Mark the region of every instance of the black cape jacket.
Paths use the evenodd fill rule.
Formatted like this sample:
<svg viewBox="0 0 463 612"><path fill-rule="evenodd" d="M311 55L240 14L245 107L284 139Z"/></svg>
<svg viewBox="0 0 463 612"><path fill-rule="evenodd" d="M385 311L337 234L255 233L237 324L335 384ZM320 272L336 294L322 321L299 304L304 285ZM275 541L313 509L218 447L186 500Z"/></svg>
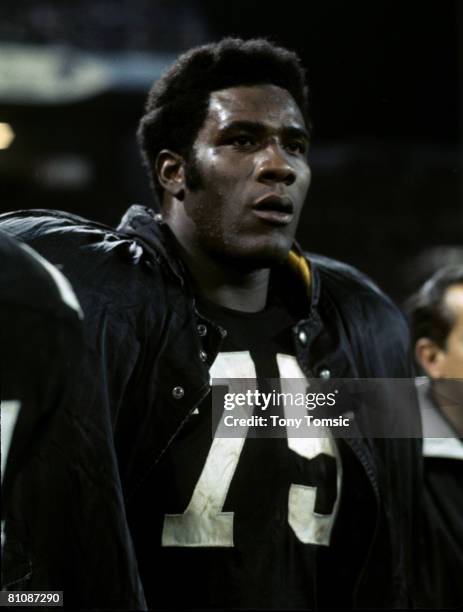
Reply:
<svg viewBox="0 0 463 612"><path fill-rule="evenodd" d="M29 582L27 589L65 588L65 606L85 608L144 609L146 605L126 513L131 497L152 470L191 414L210 391L208 369L218 353L223 330L197 312L193 295L165 224L149 209L136 205L129 209L117 230L66 213L44 210L14 212L0 216L0 228L22 239L59 267L71 282L85 314L86 355L66 418L74 425L76 433L91 452L77 456L75 468L85 508L62 506L63 524L54 524L56 536L69 543L66 565L71 568L66 576L50 567L48 584ZM321 256L297 253L279 276L282 291L300 306L301 317L294 329L295 352L301 369L310 378L329 375L333 378L412 378L407 325L395 307L363 274L348 266ZM414 560L419 551L417 538L421 483L421 445L419 439L353 438L347 441L362 465L373 493L374 505L358 511L374 513L375 528L364 564L353 590L356 607L406 608L415 606ZM33 513L26 517L32 561L47 555L47 550L34 550L34 530L40 530ZM79 527L69 534L65 522L71 512L80 513ZM368 411L356 426L368 429ZM307 288L307 260L310 266L310 293ZM53 504L53 500L37 498L37 504ZM418 407L410 404L410 411L418 413Z"/></svg>

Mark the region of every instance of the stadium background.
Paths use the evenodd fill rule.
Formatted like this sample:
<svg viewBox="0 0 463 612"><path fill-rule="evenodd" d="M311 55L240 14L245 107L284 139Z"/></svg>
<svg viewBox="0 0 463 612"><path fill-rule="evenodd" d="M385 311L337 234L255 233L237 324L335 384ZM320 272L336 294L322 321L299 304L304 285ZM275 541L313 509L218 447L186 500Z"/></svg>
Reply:
<svg viewBox="0 0 463 612"><path fill-rule="evenodd" d="M314 177L297 237L305 248L352 263L370 275L400 303L418 276L416 256L425 248L447 245L462 246L463 221L463 2L456 0L374 0L323 0L248 1L112 0L3 0L0 7L0 212L22 208L60 208L114 225L130 203L152 204L149 186L136 148L135 131L150 83L180 50L227 35L251 36L264 35L299 52L308 70L314 128L310 159Z"/></svg>

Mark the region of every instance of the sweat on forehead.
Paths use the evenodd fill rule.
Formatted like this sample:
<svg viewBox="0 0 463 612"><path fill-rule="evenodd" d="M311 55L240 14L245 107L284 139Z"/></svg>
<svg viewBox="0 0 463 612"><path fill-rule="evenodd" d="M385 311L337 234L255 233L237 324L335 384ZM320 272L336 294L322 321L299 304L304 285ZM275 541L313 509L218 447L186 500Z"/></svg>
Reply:
<svg viewBox="0 0 463 612"><path fill-rule="evenodd" d="M284 105L290 104L298 107L289 91L277 85L265 84L240 85L229 87L211 92L210 97L210 106L215 103L219 102L225 104L230 103L243 109L261 109L263 98L271 105L279 104ZM234 92L239 92L242 96L236 96ZM243 102L243 93L245 97ZM265 98L261 97L263 93Z"/></svg>
<svg viewBox="0 0 463 612"><path fill-rule="evenodd" d="M289 92L275 85L265 84L266 85L238 86L212 92L209 99L208 110L208 118L222 126L234 121L251 121L263 124L270 124L275 123L305 129L305 123L301 112L294 99Z"/></svg>

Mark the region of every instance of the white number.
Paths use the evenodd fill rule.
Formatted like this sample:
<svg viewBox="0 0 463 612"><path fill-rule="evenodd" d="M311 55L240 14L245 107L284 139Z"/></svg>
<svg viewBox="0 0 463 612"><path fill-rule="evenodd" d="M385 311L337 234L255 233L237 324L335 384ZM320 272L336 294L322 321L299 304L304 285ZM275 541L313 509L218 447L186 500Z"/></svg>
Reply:
<svg viewBox="0 0 463 612"><path fill-rule="evenodd" d="M240 438L214 438L203 469L184 514L167 514L164 521L162 539L162 546L205 547L233 547L233 528L234 512L222 512L225 500L244 445L247 427ZM219 353L210 370L210 379L226 378L256 379L255 367L249 352Z"/></svg>
<svg viewBox="0 0 463 612"><path fill-rule="evenodd" d="M1 476L2 482L11 441L18 416L21 404L19 400L0 400L0 417L1 439Z"/></svg>
<svg viewBox="0 0 463 612"><path fill-rule="evenodd" d="M236 470L246 437L246 427L241 438L214 438L203 469L186 510L181 514L167 514L164 521L162 539L162 546L201 547L233 547L233 529L234 513L222 511L229 488ZM340 459L328 429L327 437L301 438L288 437L288 446L293 451L309 460L321 454L326 454L336 459L337 497L332 513L327 515L315 513L316 487L297 484L291 484L288 499L288 521L295 534L301 542L322 545L329 545L331 533L338 507L342 476ZM255 365L248 351L229 353L220 353L209 371L211 379L256 379ZM305 378L294 357L277 354L277 360L283 393L305 391ZM301 385L303 389L295 389L295 385Z"/></svg>
<svg viewBox="0 0 463 612"><path fill-rule="evenodd" d="M337 492L335 504L331 514L320 514L315 512L317 487L291 483L288 502L288 522L299 540L305 543L329 546L331 533L339 505L342 476L342 465L334 442L328 428L326 428L326 437L319 437L321 428L318 428L317 437L288 437L288 445L290 449L299 455L309 460L323 454L334 457L336 461L336 482ZM296 360L293 356L277 354L277 361L281 379L281 385L282 393L306 393L306 382L303 374ZM303 406L285 406L286 417L301 417L306 413Z"/></svg>

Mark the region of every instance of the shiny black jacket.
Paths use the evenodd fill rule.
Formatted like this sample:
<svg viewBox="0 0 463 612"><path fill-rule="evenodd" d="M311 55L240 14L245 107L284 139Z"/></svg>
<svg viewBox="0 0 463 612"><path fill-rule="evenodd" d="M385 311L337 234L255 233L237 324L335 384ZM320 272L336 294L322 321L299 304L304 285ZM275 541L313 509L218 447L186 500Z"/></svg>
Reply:
<svg viewBox="0 0 463 612"><path fill-rule="evenodd" d="M133 205L117 230L65 213L44 210L9 213L0 217L0 228L18 236L62 269L72 284L85 314L87 353L68 419L78 418L79 428L86 427L97 448L91 459L100 463L97 471L90 465L77 466L82 479L90 472L89 507L98 509L91 499L105 495L104 511L84 519L81 531L75 536L82 539L82 561L76 556L72 580L68 581L65 600L83 608L95 607L142 608L146 605L130 538L130 528L120 502L122 494L125 509L130 508L131 500L193 411L210 390L208 368L215 359L222 341L222 329L196 311L193 293L166 226L149 209ZM311 277L310 295L296 268L273 274L281 289L300 310L300 319L293 331L296 358L307 377L360 378L412 378L407 326L393 304L366 278L351 267L317 255L309 254ZM353 438L347 441L361 464L371 488L373 504L358 511L373 517L374 531L361 574L353 588L356 607L405 608L415 604L414 563L418 550L416 517L420 516L421 448L418 440ZM49 588L34 583L27 588ZM110 544L113 534L117 547Z"/></svg>

